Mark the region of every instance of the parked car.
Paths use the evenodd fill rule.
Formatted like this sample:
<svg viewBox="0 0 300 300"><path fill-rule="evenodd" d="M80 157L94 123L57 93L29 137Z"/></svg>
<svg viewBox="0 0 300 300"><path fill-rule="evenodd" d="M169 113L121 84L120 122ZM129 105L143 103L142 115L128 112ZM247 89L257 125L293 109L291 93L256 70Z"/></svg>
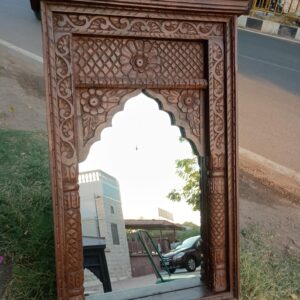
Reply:
<svg viewBox="0 0 300 300"><path fill-rule="evenodd" d="M162 259L165 264L169 269L170 273L174 273L177 268L186 268L187 272L192 272L196 270L196 269L200 264L202 259L201 246L201 236L195 236L189 238L185 240L173 250L167 253L162 255ZM164 268L164 267L161 261L161 267Z"/></svg>

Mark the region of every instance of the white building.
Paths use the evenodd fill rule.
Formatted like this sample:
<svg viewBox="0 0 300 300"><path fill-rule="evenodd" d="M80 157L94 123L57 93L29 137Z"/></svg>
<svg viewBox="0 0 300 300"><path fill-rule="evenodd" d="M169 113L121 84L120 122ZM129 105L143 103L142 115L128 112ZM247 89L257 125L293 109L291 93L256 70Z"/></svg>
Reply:
<svg viewBox="0 0 300 300"><path fill-rule="evenodd" d="M131 278L131 268L125 226L123 217L120 193L118 181L113 177L99 169L94 171L79 173L80 196L82 231L83 236L102 237L106 238L106 251L105 251L111 282ZM85 279L89 280L86 276L87 272L85 272Z"/></svg>

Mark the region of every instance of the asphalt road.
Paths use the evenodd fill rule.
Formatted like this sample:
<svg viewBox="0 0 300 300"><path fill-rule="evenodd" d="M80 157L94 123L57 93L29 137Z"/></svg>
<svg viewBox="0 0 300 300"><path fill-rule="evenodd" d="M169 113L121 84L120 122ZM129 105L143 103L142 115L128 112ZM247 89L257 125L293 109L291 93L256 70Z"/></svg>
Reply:
<svg viewBox="0 0 300 300"><path fill-rule="evenodd" d="M238 84L239 106L239 126L240 146L269 159L284 166L300 172L300 43L291 42L246 31L238 30L238 53L239 73ZM4 40L38 55L42 55L41 30L40 22L36 19L30 8L29 0L0 0L0 39Z"/></svg>
<svg viewBox="0 0 300 300"><path fill-rule="evenodd" d="M238 54L239 72L243 75L258 80L265 80L299 96L300 94L300 43L296 43L291 41L283 40L258 34L252 32L239 30L238 37Z"/></svg>

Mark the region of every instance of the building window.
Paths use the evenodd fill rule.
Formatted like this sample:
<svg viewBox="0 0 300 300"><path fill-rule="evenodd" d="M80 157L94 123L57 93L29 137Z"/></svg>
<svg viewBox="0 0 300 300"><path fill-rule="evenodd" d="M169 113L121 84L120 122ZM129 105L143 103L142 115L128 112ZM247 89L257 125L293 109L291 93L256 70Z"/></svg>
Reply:
<svg viewBox="0 0 300 300"><path fill-rule="evenodd" d="M111 223L111 229L113 244L115 245L119 245L120 243L119 239L118 230L117 224Z"/></svg>
<svg viewBox="0 0 300 300"><path fill-rule="evenodd" d="M110 207L111 214L114 214L114 208L115 207L111 206Z"/></svg>

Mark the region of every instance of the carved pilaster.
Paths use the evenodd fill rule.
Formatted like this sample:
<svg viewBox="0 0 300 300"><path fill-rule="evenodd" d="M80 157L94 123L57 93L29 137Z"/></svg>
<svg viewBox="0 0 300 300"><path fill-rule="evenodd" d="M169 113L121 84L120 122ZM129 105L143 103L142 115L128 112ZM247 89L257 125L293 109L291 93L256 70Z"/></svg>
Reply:
<svg viewBox="0 0 300 300"><path fill-rule="evenodd" d="M55 56L56 74L55 78L56 82L56 103L59 112L57 116L56 128L59 138L56 144L57 151L59 151L61 176L62 184L62 200L60 204L63 210L64 233L64 237L62 246L64 249L65 284L65 289L68 299L79 300L83 299L83 256L81 226L79 192L79 187L77 183L78 177L78 166L76 144L75 136L77 131L75 121L75 110L72 80L70 43L71 37L69 34L58 34L55 35Z"/></svg>
<svg viewBox="0 0 300 300"><path fill-rule="evenodd" d="M225 184L225 118L224 80L224 48L222 40L211 40L209 43L209 67L210 71L209 84L209 150L208 181L208 221L210 229L208 239L209 254L208 279L211 286L216 292L226 291L227 287L226 258L226 245L225 208L226 203Z"/></svg>

